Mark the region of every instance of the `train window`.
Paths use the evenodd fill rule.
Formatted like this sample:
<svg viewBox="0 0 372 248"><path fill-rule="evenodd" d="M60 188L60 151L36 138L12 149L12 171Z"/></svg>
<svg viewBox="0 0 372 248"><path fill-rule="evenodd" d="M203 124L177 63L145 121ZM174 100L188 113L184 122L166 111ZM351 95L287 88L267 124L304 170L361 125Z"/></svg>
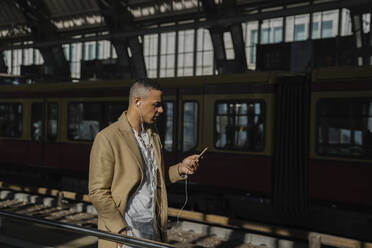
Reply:
<svg viewBox="0 0 372 248"><path fill-rule="evenodd" d="M317 122L317 151L319 155L328 156L340 156L364 158L372 158L372 101L369 99L364 100L358 99L327 99L319 102L317 106L318 119Z"/></svg>
<svg viewBox="0 0 372 248"><path fill-rule="evenodd" d="M264 103L259 101L233 101L229 102L217 102L215 110L215 147L217 148L235 150L253 151L255 152L262 151L264 147Z"/></svg>
<svg viewBox="0 0 372 248"><path fill-rule="evenodd" d="M197 144L198 128L198 103L195 101L189 101L183 103L183 142L182 151L185 152L189 151L194 148Z"/></svg>
<svg viewBox="0 0 372 248"><path fill-rule="evenodd" d="M173 147L174 141L173 143L174 125L174 102L164 102L165 112L165 120L166 118L165 128L164 147L166 151L172 152L174 145Z"/></svg>
<svg viewBox="0 0 372 248"><path fill-rule="evenodd" d="M70 103L68 110L68 137L73 140L86 140L88 141L93 140L101 128L102 122L102 103L84 103Z"/></svg>
<svg viewBox="0 0 372 248"><path fill-rule="evenodd" d="M174 151L174 134L175 132L174 127L175 111L174 109L175 103L170 101L163 101L163 107L164 111L157 122L157 126L159 127L160 137L166 151L170 152Z"/></svg>
<svg viewBox="0 0 372 248"><path fill-rule="evenodd" d="M56 141L57 137L58 125L58 104L56 103L48 103L47 122L47 135L48 141Z"/></svg>
<svg viewBox="0 0 372 248"><path fill-rule="evenodd" d="M104 122L103 127L105 127L109 125L118 120L119 116L120 117L124 110L126 110L128 107L128 102L112 102L108 103L105 103L104 110L105 108L104 115Z"/></svg>
<svg viewBox="0 0 372 248"><path fill-rule="evenodd" d="M22 135L23 125L23 111L22 104L16 103L0 103L0 137L19 137Z"/></svg>
<svg viewBox="0 0 372 248"><path fill-rule="evenodd" d="M32 103L31 110L31 137L33 141L41 142L42 141L43 131L43 103Z"/></svg>

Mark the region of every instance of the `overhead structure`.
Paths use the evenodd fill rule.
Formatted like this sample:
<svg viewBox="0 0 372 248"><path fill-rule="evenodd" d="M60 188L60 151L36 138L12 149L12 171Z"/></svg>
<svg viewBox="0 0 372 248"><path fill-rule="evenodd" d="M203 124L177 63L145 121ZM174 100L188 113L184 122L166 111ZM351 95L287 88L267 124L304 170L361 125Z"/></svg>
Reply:
<svg viewBox="0 0 372 248"><path fill-rule="evenodd" d="M146 69L143 54L142 44L139 41L140 36L136 35L136 36L113 38L110 39L118 54L119 66L118 68L121 73L121 78L142 78L146 76ZM133 14L128 9L127 1L119 0L96 0L101 10L101 13L105 20L108 29L111 34L115 34L129 32L133 32L141 28L135 24Z"/></svg>
<svg viewBox="0 0 372 248"><path fill-rule="evenodd" d="M214 63L213 73L221 74L246 71L247 67L246 41L242 27L242 23L250 21L258 21L258 44L261 39L261 25L263 21L273 18L283 18L303 14L310 14L322 11L349 9L353 18L352 24L359 51L359 64L367 64L371 55L371 37L366 38L361 27L361 15L372 10L369 0L266 0L166 0L160 1L150 0L15 0L0 0L0 51L29 48L38 48L44 61L43 69L47 75L58 80L69 78L73 65L67 56L72 55L72 50L67 55L63 45L79 43L103 41L110 41L114 48L117 59L116 67L120 71L119 78L132 78L147 76L144 55L143 39L145 35L169 32L174 32L177 40L177 35L180 30L198 30L202 28L209 31L213 45ZM226 39L231 40L230 52L227 54ZM6 67L5 61L0 61L0 70L4 71ZM283 29L283 43L285 34ZM79 51L84 55L85 51Z"/></svg>
<svg viewBox="0 0 372 248"><path fill-rule="evenodd" d="M6 73L7 71L7 67L5 61L4 55L1 53L0 56L0 73Z"/></svg>
<svg viewBox="0 0 372 248"><path fill-rule="evenodd" d="M370 2L365 4L363 8L358 7L354 6L350 8L350 12L352 23L353 30L357 52L356 63L361 66L370 64L372 55L372 32L366 33L363 27L363 14L369 13L372 9L372 3ZM372 15L369 20L370 26L372 19Z"/></svg>
<svg viewBox="0 0 372 248"><path fill-rule="evenodd" d="M217 70L220 74L232 72L244 72L247 68L243 35L242 28L240 23L217 23L216 21L224 18L222 17L230 18L238 15L236 0L223 0L222 3L217 5L214 0L202 0L203 6L208 20L214 23L209 28L209 29L213 44ZM225 34L231 35L234 53L231 59L227 58L224 39Z"/></svg>
<svg viewBox="0 0 372 248"><path fill-rule="evenodd" d="M51 22L49 17L50 15L49 10L43 1L15 0L15 6L24 15L25 24L31 31L30 35L33 43L37 44L49 41L57 41L61 39L61 37L56 26ZM51 79L59 81L68 80L70 73L69 65L64 55L61 44L51 44L38 48L43 57L44 61L44 69L42 73L47 79L51 80Z"/></svg>

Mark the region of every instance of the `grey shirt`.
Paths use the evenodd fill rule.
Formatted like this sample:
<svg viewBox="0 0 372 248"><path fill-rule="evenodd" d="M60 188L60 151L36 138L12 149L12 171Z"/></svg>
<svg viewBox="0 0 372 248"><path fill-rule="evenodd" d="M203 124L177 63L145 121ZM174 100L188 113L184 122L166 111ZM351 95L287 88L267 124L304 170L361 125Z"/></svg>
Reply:
<svg viewBox="0 0 372 248"><path fill-rule="evenodd" d="M138 191L131 196L128 202L125 213L125 220L131 228L135 229L140 232L140 238L155 239L155 233L153 224L154 216L154 202L157 182L156 181L157 162L155 156L153 147L148 134L144 132L142 132L140 137L136 131L137 130L132 129L141 153L143 162L142 167L144 176L142 183L139 187Z"/></svg>

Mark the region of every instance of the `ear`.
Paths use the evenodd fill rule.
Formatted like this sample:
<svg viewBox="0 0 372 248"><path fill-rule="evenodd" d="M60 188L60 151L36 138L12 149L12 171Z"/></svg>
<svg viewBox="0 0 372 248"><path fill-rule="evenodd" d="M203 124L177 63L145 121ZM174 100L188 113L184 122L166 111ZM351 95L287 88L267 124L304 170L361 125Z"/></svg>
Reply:
<svg viewBox="0 0 372 248"><path fill-rule="evenodd" d="M135 105L138 107L140 104L140 102L141 98L139 97L135 97L134 100Z"/></svg>

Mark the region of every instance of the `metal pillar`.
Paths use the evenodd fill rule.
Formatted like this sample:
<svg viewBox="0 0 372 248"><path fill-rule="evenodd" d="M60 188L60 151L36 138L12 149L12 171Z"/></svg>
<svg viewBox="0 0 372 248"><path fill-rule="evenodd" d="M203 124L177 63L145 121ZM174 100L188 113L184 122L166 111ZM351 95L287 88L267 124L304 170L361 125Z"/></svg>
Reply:
<svg viewBox="0 0 372 248"><path fill-rule="evenodd" d="M0 50L0 73L7 73L7 67L5 61L5 57L2 50L1 52Z"/></svg>
<svg viewBox="0 0 372 248"><path fill-rule="evenodd" d="M56 41L61 39L57 29L54 24L51 23L48 17L49 13L47 8L42 1L28 0L16 0L16 5L19 10L23 12L27 24L30 28L32 32L32 38L35 43L39 43L51 41ZM44 72L45 76L49 79L53 79L57 81L62 80L66 80L70 79L70 69L69 64L65 57L63 50L62 45L58 45L54 44L48 46L40 47L40 52L43 57L44 61Z"/></svg>
<svg viewBox="0 0 372 248"><path fill-rule="evenodd" d="M118 57L118 63L121 71L120 75L122 79L145 77L147 73L143 53L143 44L139 40L139 35L122 38L112 38L111 41L116 50ZM119 0L96 0L99 6L107 24L109 30L111 34L115 34L125 32L132 32L139 29L133 22L133 17L129 10L126 2Z"/></svg>
<svg viewBox="0 0 372 248"><path fill-rule="evenodd" d="M245 47L241 23L235 23L223 25L224 24L216 24L209 28L209 30L214 50L214 54L216 66L216 68L220 74L235 72L243 72L247 70L246 56L245 51ZM214 21L227 16L233 16L237 15L237 10L235 5L235 1L224 0L221 5L216 5L215 1L211 0L202 0L204 10L206 11L208 21ZM231 35L235 57L236 58L228 60L226 57L226 50L224 42L224 33L228 31Z"/></svg>
<svg viewBox="0 0 372 248"><path fill-rule="evenodd" d="M352 29L354 34L357 53L355 59L357 65L361 66L370 65L372 61L370 61L372 53L372 42L371 29L367 35L363 29L363 14L369 13L372 8L372 4L361 6L357 8L350 8L350 14L352 22Z"/></svg>

